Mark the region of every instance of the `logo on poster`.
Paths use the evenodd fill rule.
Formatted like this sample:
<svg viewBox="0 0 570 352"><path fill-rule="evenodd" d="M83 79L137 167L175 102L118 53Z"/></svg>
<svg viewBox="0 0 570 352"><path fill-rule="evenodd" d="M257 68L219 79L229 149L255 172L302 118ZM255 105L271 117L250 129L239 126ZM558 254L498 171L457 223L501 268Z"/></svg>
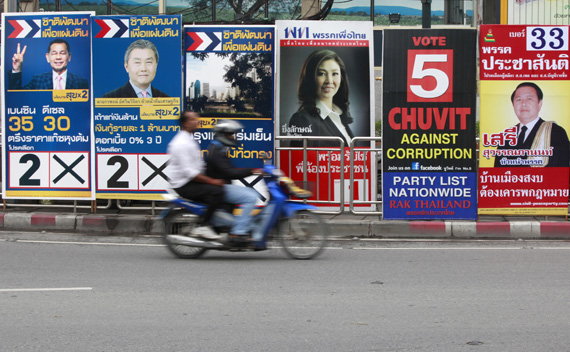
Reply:
<svg viewBox="0 0 570 352"><path fill-rule="evenodd" d="M300 39L301 38L309 38L309 27L288 27L284 28L285 38L285 39L290 38Z"/></svg>

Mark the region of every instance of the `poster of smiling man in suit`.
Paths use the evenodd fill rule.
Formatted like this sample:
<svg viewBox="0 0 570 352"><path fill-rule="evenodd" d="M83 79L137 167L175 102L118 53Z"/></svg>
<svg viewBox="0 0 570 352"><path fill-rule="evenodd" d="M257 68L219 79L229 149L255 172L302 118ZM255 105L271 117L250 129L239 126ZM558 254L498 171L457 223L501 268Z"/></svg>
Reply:
<svg viewBox="0 0 570 352"><path fill-rule="evenodd" d="M91 17L94 12L79 12L69 13L60 12L52 14L20 13L2 13L2 60L5 64L2 71L3 93L2 125L3 197L9 199L94 199L92 137L91 64Z"/></svg>
<svg viewBox="0 0 570 352"><path fill-rule="evenodd" d="M69 42L63 39L55 39L50 41L45 55L47 63L51 66L51 71L33 75L31 79L26 85L22 86L22 73L25 55L27 48L26 44L22 47L20 43L17 43L17 49L12 58L12 69L8 72L9 78L9 89L23 89L27 90L50 89L54 90L73 89L88 89L88 80L68 71L68 64L71 60L72 55Z"/></svg>

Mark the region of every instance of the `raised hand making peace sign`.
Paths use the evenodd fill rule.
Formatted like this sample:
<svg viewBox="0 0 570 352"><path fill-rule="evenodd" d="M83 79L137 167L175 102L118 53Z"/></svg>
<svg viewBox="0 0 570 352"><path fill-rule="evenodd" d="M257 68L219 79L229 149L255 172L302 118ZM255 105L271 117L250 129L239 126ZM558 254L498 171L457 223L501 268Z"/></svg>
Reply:
<svg viewBox="0 0 570 352"><path fill-rule="evenodd" d="M13 72L20 72L22 67L27 46L24 46L23 50L21 50L20 43L18 43L17 46L17 51L13 56L12 60L12 64Z"/></svg>

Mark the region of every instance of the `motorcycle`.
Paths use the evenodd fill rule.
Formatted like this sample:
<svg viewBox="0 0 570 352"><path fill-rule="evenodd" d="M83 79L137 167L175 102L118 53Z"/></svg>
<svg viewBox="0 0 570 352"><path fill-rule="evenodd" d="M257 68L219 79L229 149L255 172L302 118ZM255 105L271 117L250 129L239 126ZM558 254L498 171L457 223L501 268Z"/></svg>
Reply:
<svg viewBox="0 0 570 352"><path fill-rule="evenodd" d="M266 164L263 168L263 176L269 195L269 200L262 210L252 218L258 223L250 241L246 242L234 242L228 238L227 233L235 218L231 211L217 210L212 219L215 231L223 237L218 240L209 240L191 236L192 229L197 226L200 218L205 212L206 206L202 204L185 199L172 192L164 195L171 205L161 215L164 226L163 240L167 247L176 257L188 259L200 257L209 250L230 251L256 251L266 249L268 240L275 237L280 243L282 248L289 257L297 259L312 259L321 254L327 242L329 235L328 225L313 211L318 210L315 206L298 201L291 200L291 196L302 200L311 197L311 192L296 186L292 180L284 175L281 170L270 164Z"/></svg>

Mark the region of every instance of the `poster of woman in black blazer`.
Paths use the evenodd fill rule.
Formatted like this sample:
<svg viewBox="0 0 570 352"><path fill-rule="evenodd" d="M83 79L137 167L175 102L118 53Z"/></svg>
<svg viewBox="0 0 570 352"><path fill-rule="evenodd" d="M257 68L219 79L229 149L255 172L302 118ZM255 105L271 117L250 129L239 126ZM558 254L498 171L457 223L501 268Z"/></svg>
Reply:
<svg viewBox="0 0 570 352"><path fill-rule="evenodd" d="M301 66L296 89L298 105L288 122L281 121L281 134L289 136L305 136L340 137L344 142L344 147L349 147L351 139L357 136L369 136L370 124L369 96L368 65L363 65L365 70L355 68L357 79L361 84L357 89L361 99L356 105L361 119L355 132L353 128L355 120L352 116L350 106L350 96L351 88L355 86L350 84L347 66L337 51L345 48L336 48L332 50L328 48L313 49ZM330 139L328 140L309 140L307 144L310 147L337 147L341 144L336 140ZM290 104L283 105L284 101L282 99L281 116L285 116L284 111L291 108ZM290 146L302 146L303 142L299 139L290 141ZM351 66L357 66L358 57L351 53ZM367 76L364 81L360 76ZM282 83L281 87L285 88Z"/></svg>

